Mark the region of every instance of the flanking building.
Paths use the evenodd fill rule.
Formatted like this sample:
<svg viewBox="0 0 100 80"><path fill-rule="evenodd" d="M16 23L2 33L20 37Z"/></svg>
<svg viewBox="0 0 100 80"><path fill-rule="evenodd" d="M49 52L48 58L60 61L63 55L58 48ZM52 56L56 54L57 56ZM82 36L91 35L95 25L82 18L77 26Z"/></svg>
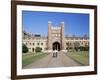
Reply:
<svg viewBox="0 0 100 80"><path fill-rule="evenodd" d="M39 34L33 34L23 31L23 39L22 43L26 45L28 48L29 52L35 52L35 48L38 47L42 48L43 53L45 51L51 51L55 50L62 51L60 50L64 51L70 49L68 48L72 48L82 46L84 47L87 46L89 47L89 37L85 35L80 37L74 35L72 36L66 36L64 33L64 22L60 22L62 23L58 26L60 27L55 27L53 26L51 21L49 21L48 24L48 35L46 36L42 36Z"/></svg>

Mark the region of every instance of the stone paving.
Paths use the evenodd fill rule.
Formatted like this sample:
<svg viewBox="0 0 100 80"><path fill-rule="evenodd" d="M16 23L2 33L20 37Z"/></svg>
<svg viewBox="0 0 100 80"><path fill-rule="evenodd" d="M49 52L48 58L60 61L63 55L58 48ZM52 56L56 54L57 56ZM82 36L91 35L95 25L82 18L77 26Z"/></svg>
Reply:
<svg viewBox="0 0 100 80"><path fill-rule="evenodd" d="M33 62L33 63L28 65L22 68L25 69L38 68L43 68L56 67L63 67L76 66L80 66L80 64L76 62L72 59L63 53L59 52L57 57L53 57L52 54L50 54L43 58L35 62Z"/></svg>

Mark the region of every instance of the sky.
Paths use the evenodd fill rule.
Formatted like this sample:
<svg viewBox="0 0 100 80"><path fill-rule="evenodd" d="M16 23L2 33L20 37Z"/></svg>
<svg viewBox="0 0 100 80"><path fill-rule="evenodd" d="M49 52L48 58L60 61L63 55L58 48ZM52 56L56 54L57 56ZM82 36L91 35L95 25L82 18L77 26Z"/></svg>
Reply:
<svg viewBox="0 0 100 80"><path fill-rule="evenodd" d="M37 11L39 12L35 11L22 11L22 24L23 28L25 31L30 33L30 32L34 34L41 34L43 36L47 36L48 30L48 21L51 21L52 22L52 26L57 27L59 27L61 22L64 22L64 33L65 35L74 36L72 35L80 36L84 36L86 34L88 37L89 35L89 14L76 13L72 13L56 12L41 12Z"/></svg>

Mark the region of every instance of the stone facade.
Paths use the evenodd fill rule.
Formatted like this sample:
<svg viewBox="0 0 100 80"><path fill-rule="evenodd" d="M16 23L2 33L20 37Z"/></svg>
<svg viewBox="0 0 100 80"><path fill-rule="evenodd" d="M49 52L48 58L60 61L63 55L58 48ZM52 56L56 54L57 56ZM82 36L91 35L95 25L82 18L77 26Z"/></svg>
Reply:
<svg viewBox="0 0 100 80"><path fill-rule="evenodd" d="M79 46L89 46L89 37L86 36L86 35L82 37L78 37L74 35L72 36L65 36L64 31L64 22L61 22L60 26L55 27L53 26L51 21L49 21L48 24L48 36L35 35L35 34L28 33L24 31L23 31L22 35L23 33L23 44L25 44L28 48L30 53L31 52L35 52L35 48L37 47L41 47L43 52L48 51L58 50L59 51L63 50L67 50L69 46L73 48L75 43L78 43Z"/></svg>

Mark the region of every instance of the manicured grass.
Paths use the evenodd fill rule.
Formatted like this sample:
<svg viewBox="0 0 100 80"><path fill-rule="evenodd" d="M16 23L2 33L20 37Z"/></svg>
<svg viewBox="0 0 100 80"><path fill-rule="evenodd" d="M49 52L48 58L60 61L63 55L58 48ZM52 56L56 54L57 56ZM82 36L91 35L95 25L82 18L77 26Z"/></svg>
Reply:
<svg viewBox="0 0 100 80"><path fill-rule="evenodd" d="M65 54L77 62L84 66L87 65L89 65L89 52L87 51L80 51L76 52L69 52Z"/></svg>
<svg viewBox="0 0 100 80"><path fill-rule="evenodd" d="M25 53L27 54L22 54L22 67L23 67L36 61L46 56L48 54L42 53Z"/></svg>

